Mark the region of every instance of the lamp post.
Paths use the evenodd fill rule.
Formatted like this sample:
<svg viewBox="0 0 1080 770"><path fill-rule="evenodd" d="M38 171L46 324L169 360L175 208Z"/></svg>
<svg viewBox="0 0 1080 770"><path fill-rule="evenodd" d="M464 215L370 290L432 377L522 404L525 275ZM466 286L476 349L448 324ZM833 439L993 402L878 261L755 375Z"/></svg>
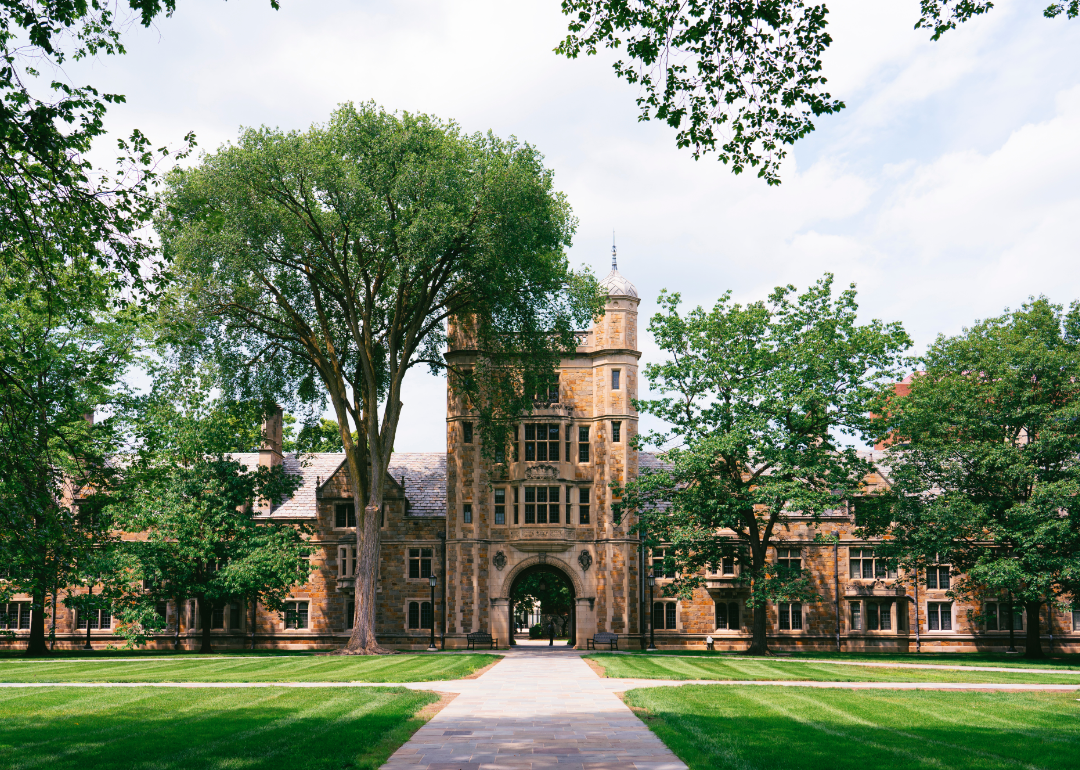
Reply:
<svg viewBox="0 0 1080 770"><path fill-rule="evenodd" d="M437 583L437 578L435 574L429 575L429 584L431 591L431 601L430 605L431 609L430 624L430 642L428 652L436 652L435 639L435 614L434 610L435 602L435 590Z"/></svg>
<svg viewBox="0 0 1080 770"><path fill-rule="evenodd" d="M649 590L649 629L650 635L647 650L656 650L654 639L654 635L655 625L654 627L653 589L655 585L655 577L652 571L650 571L647 578Z"/></svg>
<svg viewBox="0 0 1080 770"><path fill-rule="evenodd" d="M1008 629L1009 633L1009 647L1007 651L1009 653L1016 653L1017 651L1015 647L1015 613L1013 596L1010 589L1008 593L1009 605L1008 615L1009 623Z"/></svg>
<svg viewBox="0 0 1080 770"><path fill-rule="evenodd" d="M86 650L92 650L93 648L91 642L91 632L92 626L90 614L92 610L88 609L85 612L87 624L87 630L85 643L83 649ZM93 596L93 585L88 585L88 598L86 606L89 607L92 603L89 598Z"/></svg>

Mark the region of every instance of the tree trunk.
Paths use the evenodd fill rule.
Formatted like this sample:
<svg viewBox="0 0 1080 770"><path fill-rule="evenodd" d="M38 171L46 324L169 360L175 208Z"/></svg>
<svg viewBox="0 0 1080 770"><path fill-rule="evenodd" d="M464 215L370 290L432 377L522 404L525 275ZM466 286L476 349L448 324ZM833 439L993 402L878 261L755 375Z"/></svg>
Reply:
<svg viewBox="0 0 1080 770"><path fill-rule="evenodd" d="M766 607L751 607L753 613L752 638L749 648L746 650L746 654L755 655L768 655L766 613Z"/></svg>
<svg viewBox="0 0 1080 770"><path fill-rule="evenodd" d="M46 656L49 652L45 639L45 623L44 614L45 594L43 589L37 589L32 596L32 606L30 636L26 652L27 656Z"/></svg>
<svg viewBox="0 0 1080 770"><path fill-rule="evenodd" d="M352 634L344 652L355 654L384 654L391 652L378 644L375 632L376 586L378 571L379 547L379 517L380 505L367 505L359 522L363 525L357 527L357 564L354 583L355 612ZM373 492L372 497L381 502L382 494Z"/></svg>
<svg viewBox="0 0 1080 770"><path fill-rule="evenodd" d="M745 652L749 655L769 655L767 640L766 606L751 606L752 616L752 637L750 645ZM751 586L751 597L754 597L759 587L758 582L765 573L768 542L768 530L765 537L749 544L749 549L751 553L751 563L753 574Z"/></svg>
<svg viewBox="0 0 1080 770"><path fill-rule="evenodd" d="M1045 657L1041 645L1041 624L1040 620L1041 602L1026 602L1025 607L1027 616L1026 645L1024 657L1030 659L1041 659Z"/></svg>
<svg viewBox="0 0 1080 770"><path fill-rule="evenodd" d="M201 599L198 602L200 618L202 627L202 638L200 650L201 653L212 653L211 634L211 627L213 607L212 603Z"/></svg>

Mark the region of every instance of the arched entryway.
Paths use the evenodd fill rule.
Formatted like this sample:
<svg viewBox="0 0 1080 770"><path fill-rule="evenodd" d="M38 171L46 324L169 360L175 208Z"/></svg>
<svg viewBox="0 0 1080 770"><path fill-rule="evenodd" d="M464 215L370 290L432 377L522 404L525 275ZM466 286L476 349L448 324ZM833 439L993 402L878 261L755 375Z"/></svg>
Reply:
<svg viewBox="0 0 1080 770"><path fill-rule="evenodd" d="M548 638L546 625L549 620L556 625L558 639L555 644L575 645L577 633L577 614L576 607L578 595L574 580L568 573L555 564L545 562L524 565L511 576L507 593L508 599L509 644L516 645L515 634L524 625L523 633L527 637L530 618L525 624L521 624L521 605L527 602L531 606L539 605L544 638Z"/></svg>

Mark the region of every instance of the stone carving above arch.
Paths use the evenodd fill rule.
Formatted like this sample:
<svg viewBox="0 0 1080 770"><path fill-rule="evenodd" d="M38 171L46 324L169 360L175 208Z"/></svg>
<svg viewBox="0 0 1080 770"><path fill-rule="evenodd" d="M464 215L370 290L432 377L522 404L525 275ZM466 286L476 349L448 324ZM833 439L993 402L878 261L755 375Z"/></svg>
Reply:
<svg viewBox="0 0 1080 770"><path fill-rule="evenodd" d="M564 573L572 582L576 598L585 598L584 594L585 588L577 570L561 559L547 553L541 553L528 558L513 567L504 579L498 595L494 594L492 598L509 598L510 590L518 576L529 568L542 565L554 567Z"/></svg>

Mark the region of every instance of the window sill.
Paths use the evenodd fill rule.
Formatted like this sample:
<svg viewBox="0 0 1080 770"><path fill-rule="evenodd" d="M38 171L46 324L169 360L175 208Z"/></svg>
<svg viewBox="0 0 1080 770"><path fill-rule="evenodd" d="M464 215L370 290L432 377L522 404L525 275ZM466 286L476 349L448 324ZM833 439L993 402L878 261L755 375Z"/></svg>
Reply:
<svg viewBox="0 0 1080 770"><path fill-rule="evenodd" d="M855 635L878 638L879 637L888 638L900 636L909 636L910 632L906 631L892 630L850 630L846 632L849 635Z"/></svg>

